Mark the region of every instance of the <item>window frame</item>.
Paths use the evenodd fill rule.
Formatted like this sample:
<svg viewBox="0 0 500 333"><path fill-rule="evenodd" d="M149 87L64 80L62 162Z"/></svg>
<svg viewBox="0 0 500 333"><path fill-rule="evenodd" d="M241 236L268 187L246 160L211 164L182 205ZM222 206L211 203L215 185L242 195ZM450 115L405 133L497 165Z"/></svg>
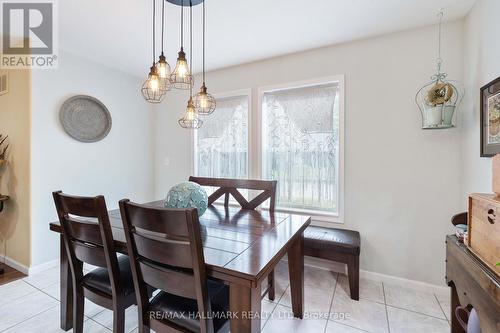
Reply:
<svg viewBox="0 0 500 333"><path fill-rule="evenodd" d="M214 94L215 99L220 98L242 96L247 96L248 102L248 130L247 134L248 150L247 167L249 179L261 179L263 174L262 157L262 111L262 104L264 93L269 92L329 84L330 83L337 83L339 87L339 154L338 177L338 213L331 213L323 211L282 207L275 207L277 212L300 214L311 216L312 221L317 225L328 225L332 223L344 223L344 173L345 157L344 153L345 141L345 75L335 75L324 77L306 80L288 82L274 85L260 86L255 89L249 88ZM192 141L191 147L192 167L193 174L197 176L197 130L193 130Z"/></svg>
<svg viewBox="0 0 500 333"><path fill-rule="evenodd" d="M259 161L257 173L259 179L261 179L263 174L262 155L263 150L262 143L262 117L263 109L262 105L263 99L265 93L322 85L333 83L338 84L339 88L339 148L338 183L338 213L332 213L316 210L281 207L276 207L276 211L281 212L310 215L313 221L317 222L317 224L326 223L343 223L344 214L344 152L345 138L344 134L345 126L345 80L344 75L335 75L326 77L284 83L275 85L263 86L259 87L257 91L257 115L255 122L254 127L258 128L259 141L256 148L256 153L259 157Z"/></svg>

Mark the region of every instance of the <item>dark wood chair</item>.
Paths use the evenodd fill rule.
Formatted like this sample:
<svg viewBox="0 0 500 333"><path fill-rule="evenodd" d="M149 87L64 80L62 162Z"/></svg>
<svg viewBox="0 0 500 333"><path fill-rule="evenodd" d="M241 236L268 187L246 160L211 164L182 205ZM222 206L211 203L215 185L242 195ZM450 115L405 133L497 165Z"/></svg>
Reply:
<svg viewBox="0 0 500 333"><path fill-rule="evenodd" d="M114 245L111 227L105 201L104 196L86 197L70 196L59 191L53 193L54 200L62 230L64 244L67 252L73 285L73 324L74 332L78 333L83 332L84 310L84 298L113 311L113 332L118 333L124 332L125 310L136 302L130 264L127 256L117 256ZM83 269L83 262L100 267L84 274Z"/></svg>
<svg viewBox="0 0 500 333"><path fill-rule="evenodd" d="M275 209L276 195L277 181L254 180L246 179L233 179L215 178L197 177L191 176L189 180L202 186L219 187L208 197L208 205L211 205L223 195L225 196L224 204L225 208L229 206L229 196L231 195L243 209L253 210L262 205L265 201L269 199L269 211L273 212ZM272 302L275 298L275 275L273 270L268 276L268 286L262 295L263 297L267 294L269 298ZM240 193L238 189L242 189L258 191L262 191L262 192L249 201Z"/></svg>
<svg viewBox="0 0 500 333"><path fill-rule="evenodd" d="M196 209L175 209L151 207L132 203L128 200L120 200L120 207L136 292L139 317L139 333L145 333L152 329L156 332L197 332L208 333L229 331L229 318L223 316L229 312L229 288L224 284L207 279L198 214ZM147 294L147 286L162 290L150 300Z"/></svg>

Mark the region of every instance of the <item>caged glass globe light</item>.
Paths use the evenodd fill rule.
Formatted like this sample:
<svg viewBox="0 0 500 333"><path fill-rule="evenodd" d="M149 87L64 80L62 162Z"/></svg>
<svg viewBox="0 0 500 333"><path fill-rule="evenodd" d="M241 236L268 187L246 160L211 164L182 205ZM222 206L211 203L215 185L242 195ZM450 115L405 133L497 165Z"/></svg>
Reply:
<svg viewBox="0 0 500 333"><path fill-rule="evenodd" d="M177 62L175 67L170 77L170 81L173 87L177 89L185 90L189 89L193 84L193 78L190 72L188 64L185 53L182 47L178 55Z"/></svg>
<svg viewBox="0 0 500 333"><path fill-rule="evenodd" d="M186 112L183 118L179 119L178 123L182 127L188 129L197 129L201 127L203 123L203 121L199 118L194 106L192 98L190 98L187 107Z"/></svg>
<svg viewBox="0 0 500 333"><path fill-rule="evenodd" d="M156 62L157 71L160 82L160 87L163 91L167 91L171 90L171 84L170 80L171 70L170 66L166 60L166 58L164 55L163 50L162 52L157 63Z"/></svg>
<svg viewBox="0 0 500 333"><path fill-rule="evenodd" d="M195 95L194 102L194 106L198 114L203 115L209 115L213 113L215 111L216 107L216 101L214 97L210 94L207 91L205 84L203 84L201 88L199 93Z"/></svg>
<svg viewBox="0 0 500 333"><path fill-rule="evenodd" d="M161 90L161 84L155 63L154 65L150 68L150 72L147 79L144 83L141 88L141 92L144 99L150 103L154 103L155 104L159 103L164 99L165 95L165 90Z"/></svg>

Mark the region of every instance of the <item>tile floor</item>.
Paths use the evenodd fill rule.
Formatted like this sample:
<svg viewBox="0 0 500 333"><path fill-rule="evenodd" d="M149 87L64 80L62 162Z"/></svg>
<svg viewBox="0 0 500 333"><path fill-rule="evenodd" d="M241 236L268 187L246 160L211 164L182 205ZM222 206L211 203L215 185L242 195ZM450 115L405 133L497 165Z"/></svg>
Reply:
<svg viewBox="0 0 500 333"><path fill-rule="evenodd" d="M442 333L449 332L449 295L418 291L405 286L384 284L370 280L362 279L360 283L360 302L352 301L349 296L348 280L345 275L312 267L305 266L305 318L301 320L292 318L287 263L282 261L276 270L277 288L275 303L263 299L262 308L262 333L298 332L345 333L374 332L401 333ZM18 333L63 332L59 327L59 272L57 267L10 283L0 286L0 332ZM86 300L84 332L111 332L112 322L112 313ZM137 333L137 310L135 306L128 309L126 313L126 332Z"/></svg>

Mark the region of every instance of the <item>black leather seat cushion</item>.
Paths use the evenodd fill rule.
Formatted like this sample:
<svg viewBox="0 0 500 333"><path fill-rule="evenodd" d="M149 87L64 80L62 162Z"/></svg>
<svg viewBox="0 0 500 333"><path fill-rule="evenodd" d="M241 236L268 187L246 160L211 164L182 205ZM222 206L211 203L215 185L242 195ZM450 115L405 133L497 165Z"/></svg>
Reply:
<svg viewBox="0 0 500 333"><path fill-rule="evenodd" d="M156 318L158 319L170 321L187 329L193 332L200 332L200 320L194 316L198 311L197 300L185 298L162 291L150 301L149 311L156 313L160 312L166 318ZM216 281L208 280L207 286L210 300L212 312L225 315L214 316L213 320L214 328L214 332L229 332L229 319L226 315L229 310L229 287Z"/></svg>
<svg viewBox="0 0 500 333"><path fill-rule="evenodd" d="M360 253L360 236L359 232L350 230L329 228L310 226L304 231L304 248L309 249L331 251L348 254L359 255Z"/></svg>
<svg viewBox="0 0 500 333"><path fill-rule="evenodd" d="M86 274L83 278L83 284L90 287L98 290L107 294L112 295L111 286L107 268L97 268ZM129 260L128 256L123 255L118 257L118 262L120 273L120 285L123 289L126 296L134 292L134 288L132 274Z"/></svg>

